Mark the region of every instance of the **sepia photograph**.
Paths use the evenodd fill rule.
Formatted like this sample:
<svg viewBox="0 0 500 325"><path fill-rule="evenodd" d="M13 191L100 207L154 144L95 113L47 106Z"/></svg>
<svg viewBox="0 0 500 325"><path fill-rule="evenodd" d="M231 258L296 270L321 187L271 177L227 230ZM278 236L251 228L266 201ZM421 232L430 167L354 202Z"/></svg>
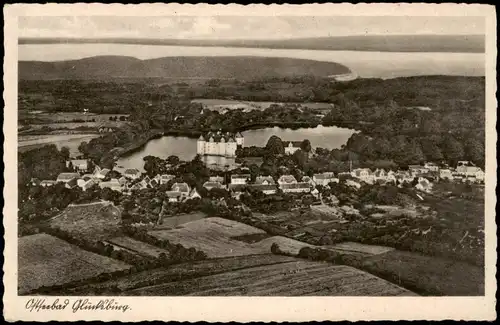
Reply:
<svg viewBox="0 0 500 325"><path fill-rule="evenodd" d="M496 48L488 46L488 34L495 39L495 30L487 27L495 8L464 14L368 14L301 11L260 10L257 14L241 5L238 12L212 10L147 12L81 11L16 11L13 65L13 120L5 119L5 163L12 158L10 181L3 192L12 191L12 214L7 215L13 243L13 295L20 299L20 308L35 318L47 310L66 310L81 317L98 310L126 314L134 297L254 297L360 297L396 297L403 302L406 297L487 297L487 270L494 289L495 256L487 255L487 228L495 242L494 206L496 178L496 113L494 69L487 66L488 55L496 59ZM9 139L12 157L6 158Z"/></svg>

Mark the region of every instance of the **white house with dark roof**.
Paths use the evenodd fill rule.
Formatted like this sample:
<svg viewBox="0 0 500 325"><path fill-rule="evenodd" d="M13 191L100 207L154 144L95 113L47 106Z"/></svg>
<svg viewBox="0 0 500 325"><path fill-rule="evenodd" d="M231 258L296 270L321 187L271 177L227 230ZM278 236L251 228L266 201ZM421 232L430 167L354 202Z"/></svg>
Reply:
<svg viewBox="0 0 500 325"><path fill-rule="evenodd" d="M291 155L297 151L298 149L299 151L302 142L300 141L284 141L282 142L285 150L285 154Z"/></svg>
<svg viewBox="0 0 500 325"><path fill-rule="evenodd" d="M74 178L75 182L80 176L80 174L78 173L63 173L59 174L56 180L56 182L60 182L67 183L73 180Z"/></svg>
<svg viewBox="0 0 500 325"><path fill-rule="evenodd" d="M188 196L191 190L188 184L184 182L180 183L174 183L172 186L171 191L174 191L179 192L184 195L187 196Z"/></svg>
<svg viewBox="0 0 500 325"><path fill-rule="evenodd" d="M246 184L250 181L251 177L251 175L249 174L235 174L231 175L231 184Z"/></svg>
<svg viewBox="0 0 500 325"><path fill-rule="evenodd" d="M66 161L66 167L69 168L70 166L71 165L74 171L82 172L86 172L88 169L89 163L88 165L88 160L84 159L74 159Z"/></svg>
<svg viewBox="0 0 500 325"><path fill-rule="evenodd" d="M271 185L275 184L275 183L274 179L270 176L258 176L257 178L256 176L255 184L262 185Z"/></svg>
<svg viewBox="0 0 500 325"><path fill-rule="evenodd" d="M214 188L222 189L223 187L223 185L221 183L213 181L208 181L203 184L203 187L209 191Z"/></svg>
<svg viewBox="0 0 500 325"><path fill-rule="evenodd" d="M354 169L351 174L352 176L353 177L358 179L366 183L371 184L375 181L375 178L372 172L369 168L356 168L358 169Z"/></svg>
<svg viewBox="0 0 500 325"><path fill-rule="evenodd" d="M224 177L220 176L210 176L209 179L210 182L218 182L222 184L224 184Z"/></svg>
<svg viewBox="0 0 500 325"><path fill-rule="evenodd" d="M335 177L334 173L332 172L324 172L326 173L314 174L313 177L313 181L318 185L326 186L330 183L332 182L335 183L339 183L339 179Z"/></svg>
<svg viewBox="0 0 500 325"><path fill-rule="evenodd" d="M297 182L296 178L292 175L283 175L278 179L278 183L281 187L282 184L296 184Z"/></svg>
<svg viewBox="0 0 500 325"><path fill-rule="evenodd" d="M124 176L127 178L134 180L140 178L142 174L138 169L132 168L134 169L127 169L123 172L123 176Z"/></svg>
<svg viewBox="0 0 500 325"><path fill-rule="evenodd" d="M166 184L171 180L175 179L175 175L168 174L164 174L160 176L160 184L164 185L165 184Z"/></svg>
<svg viewBox="0 0 500 325"><path fill-rule="evenodd" d="M297 182L295 183L284 183L280 184L280 189L285 193L308 193L311 191L311 187L309 183L302 182L298 183Z"/></svg>
<svg viewBox="0 0 500 325"><path fill-rule="evenodd" d="M121 192L122 190L122 186L119 181L118 179L112 179L109 181L105 182L101 182L100 181L99 186L101 189L108 188L112 190Z"/></svg>

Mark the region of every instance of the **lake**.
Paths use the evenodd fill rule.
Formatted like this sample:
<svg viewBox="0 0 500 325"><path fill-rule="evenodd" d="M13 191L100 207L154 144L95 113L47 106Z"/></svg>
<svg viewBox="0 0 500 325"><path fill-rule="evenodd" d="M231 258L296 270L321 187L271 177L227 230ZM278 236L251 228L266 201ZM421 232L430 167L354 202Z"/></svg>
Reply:
<svg viewBox="0 0 500 325"><path fill-rule="evenodd" d="M269 138L273 135L280 137L284 141L301 141L305 139L309 139L313 147L321 147L331 149L341 148L355 131L347 128L317 126L316 128L303 128L295 130L289 129L282 129L277 127L246 131L242 132L244 139L244 147L257 146L261 147L265 146ZM196 155L197 145L197 139L182 137L165 136L160 138L151 140L140 150L118 160L116 165L128 168L136 168L142 171L144 163L143 157L150 155L162 158L166 158L171 155L176 155L182 160L190 160ZM222 168L226 165L232 167L236 166L234 158L216 157L210 157L208 156L204 158L205 163L213 168Z"/></svg>
<svg viewBox="0 0 500 325"><path fill-rule="evenodd" d="M485 76L485 53L444 53L412 52L389 52L345 51L305 50L246 48L212 47L162 46L121 44L24 44L18 46L18 58L22 61L53 61L70 60L102 55L118 55L135 57L141 59L148 59L172 56L243 56L282 57L322 61L335 62L342 64L350 68L358 77L373 78L389 78L422 75L444 75Z"/></svg>

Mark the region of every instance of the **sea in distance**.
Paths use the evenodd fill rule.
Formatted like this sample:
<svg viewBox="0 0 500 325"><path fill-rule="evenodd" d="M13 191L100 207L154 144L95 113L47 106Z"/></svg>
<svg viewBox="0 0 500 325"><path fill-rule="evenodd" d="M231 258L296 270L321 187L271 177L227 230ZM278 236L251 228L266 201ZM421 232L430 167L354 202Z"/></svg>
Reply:
<svg viewBox="0 0 500 325"><path fill-rule="evenodd" d="M129 56L141 59L149 59L176 56L247 56L296 58L339 63L348 67L356 76L364 78L388 78L425 75L485 76L485 53L451 53L429 52L393 52L349 51L305 50L216 47L164 46L121 44L23 44L18 46L18 57L20 61L57 61L81 59L94 56L111 55Z"/></svg>

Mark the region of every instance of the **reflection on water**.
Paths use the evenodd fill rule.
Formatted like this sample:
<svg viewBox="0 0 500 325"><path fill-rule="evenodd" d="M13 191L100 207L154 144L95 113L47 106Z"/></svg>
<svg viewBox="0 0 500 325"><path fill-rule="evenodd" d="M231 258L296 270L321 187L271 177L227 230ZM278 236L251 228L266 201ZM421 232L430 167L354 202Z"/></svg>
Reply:
<svg viewBox="0 0 500 325"><path fill-rule="evenodd" d="M309 139L313 147L320 147L330 149L339 148L346 143L350 136L357 131L351 129L335 127L329 127L319 126L315 128L303 128L295 130L289 129L282 129L277 127L246 131L242 133L244 137L244 147L255 146L264 147L268 140L273 134L285 141L301 141L305 139ZM117 164L126 168L136 168L142 171L144 163L143 158L149 155L159 157L164 159L171 155L176 155L182 160L187 161L193 159L196 154L197 146L197 140L192 138L182 137L165 136L160 138L151 140L140 150L120 159ZM204 156L203 159L207 166L213 169L218 169L233 168L236 166L235 159L231 158L212 156Z"/></svg>

